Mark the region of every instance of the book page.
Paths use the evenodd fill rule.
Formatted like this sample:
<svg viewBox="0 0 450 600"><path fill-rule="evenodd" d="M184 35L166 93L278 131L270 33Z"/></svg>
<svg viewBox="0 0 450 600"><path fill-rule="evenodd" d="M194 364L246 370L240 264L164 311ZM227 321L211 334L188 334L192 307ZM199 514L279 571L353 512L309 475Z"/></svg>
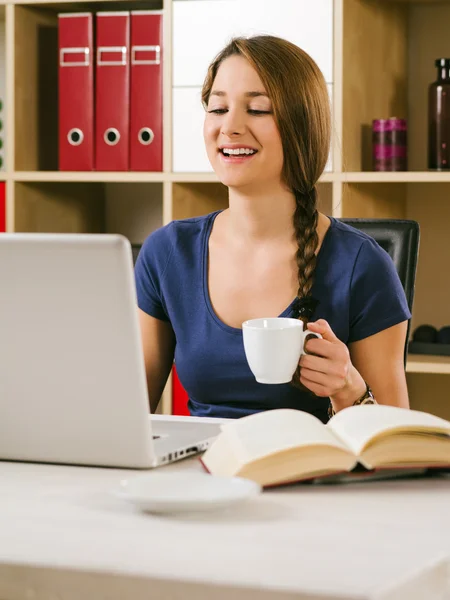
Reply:
<svg viewBox="0 0 450 600"><path fill-rule="evenodd" d="M450 434L450 422L428 413L398 407L382 405L363 405L350 407L338 412L329 422L326 427L333 431L357 456L361 453L367 443L383 433L406 432L416 431L421 432Z"/></svg>
<svg viewBox="0 0 450 600"><path fill-rule="evenodd" d="M265 411L225 423L221 427L223 433L227 435L239 457L244 462L248 462L276 452L296 447L315 445L324 445L334 447L348 451L344 443L340 440L317 418L309 413L292 409L277 409Z"/></svg>

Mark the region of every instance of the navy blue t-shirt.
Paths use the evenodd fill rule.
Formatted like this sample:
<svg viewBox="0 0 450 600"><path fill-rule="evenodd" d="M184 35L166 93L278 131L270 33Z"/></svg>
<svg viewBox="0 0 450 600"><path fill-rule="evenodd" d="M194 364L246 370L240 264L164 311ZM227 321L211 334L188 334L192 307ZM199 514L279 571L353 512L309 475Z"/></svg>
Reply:
<svg viewBox="0 0 450 600"><path fill-rule="evenodd" d="M143 311L155 318L170 322L176 337L175 360L178 376L189 397L189 410L194 416L240 417L263 410L287 407L311 412L326 423L328 399L316 397L289 384L261 384L256 381L248 366L244 352L242 330L224 324L214 312L209 296L207 275L208 253L208 240L217 211L205 216L172 222L149 235L142 247L135 268L138 304ZM311 320L326 319L337 337L347 344L367 337L410 318L404 291L391 258L373 239L361 232L331 217L331 223L318 253L312 295L320 302ZM293 302L279 316L292 317Z"/></svg>

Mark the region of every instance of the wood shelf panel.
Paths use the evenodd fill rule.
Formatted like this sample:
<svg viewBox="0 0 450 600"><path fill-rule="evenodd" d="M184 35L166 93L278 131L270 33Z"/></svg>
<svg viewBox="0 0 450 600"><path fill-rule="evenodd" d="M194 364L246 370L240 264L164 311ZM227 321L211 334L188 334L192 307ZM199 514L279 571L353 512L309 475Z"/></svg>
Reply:
<svg viewBox="0 0 450 600"><path fill-rule="evenodd" d="M412 171L396 172L344 172L339 175L342 182L347 182L351 183L355 182L381 183L383 182L390 183L450 183L450 171L446 172Z"/></svg>
<svg viewBox="0 0 450 600"><path fill-rule="evenodd" d="M367 183L351 183L344 185L343 191L342 212L342 217L353 218L406 218L406 198L407 190L405 184L394 184L383 182Z"/></svg>
<svg viewBox="0 0 450 600"><path fill-rule="evenodd" d="M184 173L162 172L102 172L94 171L90 172L46 171L33 170L31 171L19 170L14 172L12 176L14 180L18 181L43 182L67 182L71 181L112 182L163 182L186 183L219 183L216 173ZM319 183L331 183L340 179L340 174L336 173L326 173L320 178Z"/></svg>
<svg viewBox="0 0 450 600"><path fill-rule="evenodd" d="M162 212L163 185L159 182L81 182L17 182L13 183L15 190L15 231L30 232L115 233L124 235L133 243L142 243L151 232L162 225Z"/></svg>
<svg viewBox="0 0 450 600"><path fill-rule="evenodd" d="M14 42L15 68L14 78L15 114L15 168L28 170L47 169L57 165L57 83L58 70L57 61L57 25L56 14L23 6L16 6L14 12L15 23Z"/></svg>
<svg viewBox="0 0 450 600"><path fill-rule="evenodd" d="M144 172L99 172L95 171L89 172L44 171L16 171L13 176L14 180L20 182L116 182L130 183L137 182L162 182L168 179L165 173Z"/></svg>
<svg viewBox="0 0 450 600"><path fill-rule="evenodd" d="M163 187L161 183L144 182L126 183L107 182L103 185L97 184L104 188L105 202L105 232L122 234L135 244L142 244L150 233L163 225Z"/></svg>
<svg viewBox="0 0 450 600"><path fill-rule="evenodd" d="M84 233L97 233L105 231L105 199L103 186L92 183L79 183L69 186L63 183L23 183L17 182L15 186L15 232Z"/></svg>
<svg viewBox="0 0 450 600"><path fill-rule="evenodd" d="M450 357L446 356L423 355L415 354L409 354L407 362L406 371L408 373L450 374Z"/></svg>
<svg viewBox="0 0 450 600"><path fill-rule="evenodd" d="M450 403L448 393L448 389L449 381L448 372L443 373L435 371L431 372L421 372L407 372L407 380L410 405L412 409L424 411L438 416L445 419L450 420Z"/></svg>
<svg viewBox="0 0 450 600"><path fill-rule="evenodd" d="M226 208L228 205L228 191L226 187L220 183L175 183L173 187L173 219L183 219L207 214L214 211Z"/></svg>

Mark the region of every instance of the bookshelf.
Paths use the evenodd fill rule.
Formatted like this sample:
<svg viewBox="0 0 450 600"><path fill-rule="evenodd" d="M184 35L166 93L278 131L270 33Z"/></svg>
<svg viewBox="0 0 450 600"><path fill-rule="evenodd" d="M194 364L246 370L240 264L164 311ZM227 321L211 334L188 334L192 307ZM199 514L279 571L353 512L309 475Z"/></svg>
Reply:
<svg viewBox="0 0 450 600"><path fill-rule="evenodd" d="M179 142L177 111L181 90L190 87L179 80L174 72L180 43L175 11L182 5L185 11L193 0L91 0L84 2L0 0L0 54L6 69L0 69L0 93L5 90L5 158L0 180L7 183L7 231L60 231L117 232L126 235L134 243L140 243L151 230L174 219L204 214L226 205L226 191L211 171L173 169ZM428 84L434 79L434 58L450 55L450 0L315 0L324 10L333 33L329 53L323 62L330 65L329 83L334 125L330 164L319 184L321 210L337 217L395 217L417 219L421 227L421 243L412 330L421 323L430 323L438 327L450 323L450 285L440 266L450 263L450 244L447 233L450 220L450 172L428 172L426 166L426 93ZM151 9L164 11L164 64L163 68L164 128L164 169L161 173L123 172L58 172L57 167L57 70L56 53L57 13L66 11ZM450 419L450 402L446 402L446 391L450 381L450 358L409 355L407 375L412 407L425 408ZM408 117L409 172L377 173L370 171L370 128L372 119L391 116ZM279 2L264 1L264 8L271 9L279 27L283 27L283 6L305 7L307 0L283 0ZM170 381L164 393L163 411L170 412ZM196 1L196 10L207 7L218 0ZM318 55L325 56L325 49L316 48Z"/></svg>

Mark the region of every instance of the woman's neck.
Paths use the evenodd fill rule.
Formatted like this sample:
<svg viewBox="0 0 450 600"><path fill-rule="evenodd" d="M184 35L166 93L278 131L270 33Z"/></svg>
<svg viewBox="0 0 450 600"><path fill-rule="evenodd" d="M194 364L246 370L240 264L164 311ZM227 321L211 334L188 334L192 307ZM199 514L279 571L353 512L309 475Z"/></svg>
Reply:
<svg viewBox="0 0 450 600"><path fill-rule="evenodd" d="M226 217L228 233L235 239L239 239L247 241L269 241L281 238L286 239L286 233L291 232L294 236L293 217L295 209L295 197L293 193L287 190L278 188L277 190L254 193L229 189L229 208L226 212Z"/></svg>

